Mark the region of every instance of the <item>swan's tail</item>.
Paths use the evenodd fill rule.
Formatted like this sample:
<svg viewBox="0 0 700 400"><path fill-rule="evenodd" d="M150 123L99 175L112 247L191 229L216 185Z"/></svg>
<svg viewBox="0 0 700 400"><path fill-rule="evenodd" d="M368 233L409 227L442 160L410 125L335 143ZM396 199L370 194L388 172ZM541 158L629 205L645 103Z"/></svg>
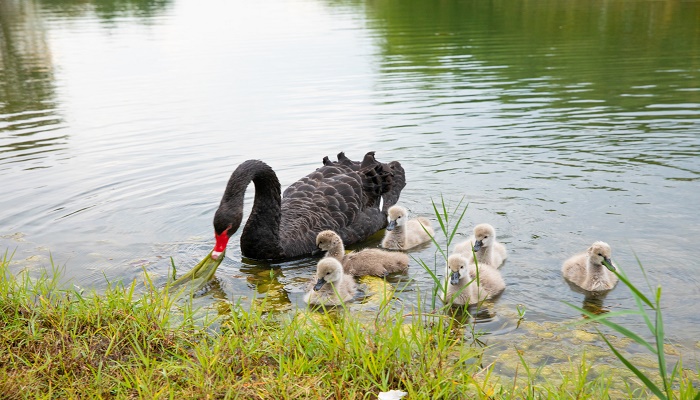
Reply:
<svg viewBox="0 0 700 400"><path fill-rule="evenodd" d="M326 166L341 165L349 167L354 171L357 172L361 169L362 163L363 162L353 161L346 156L344 152L337 153L337 161L335 162L330 160L328 156L323 157L323 165ZM369 152L373 155L375 152Z"/></svg>
<svg viewBox="0 0 700 400"><path fill-rule="evenodd" d="M364 158L359 172L362 178L363 186L363 191L365 195L365 207L379 207L383 198L383 212L386 213L389 208L397 202L401 191L405 185L405 173L399 162L395 161L388 164L381 163L374 158L374 152L368 152Z"/></svg>
<svg viewBox="0 0 700 400"><path fill-rule="evenodd" d="M402 189L405 187L406 183L405 171L398 161L393 161L388 164L384 164L390 173L390 178L386 190L383 194L383 205L382 212L386 214L388 213L388 209L398 202Z"/></svg>
<svg viewBox="0 0 700 400"><path fill-rule="evenodd" d="M366 154L361 162L353 161L346 156L344 152L340 152L337 156L338 162L330 161L329 157L324 157L323 162L324 166L337 165L347 166L359 173L362 179L364 199L364 207L379 207L383 198L382 212L386 214L389 208L397 203L401 192L406 183L404 170L398 161L393 161L387 164L379 162L375 158L375 152L371 151Z"/></svg>

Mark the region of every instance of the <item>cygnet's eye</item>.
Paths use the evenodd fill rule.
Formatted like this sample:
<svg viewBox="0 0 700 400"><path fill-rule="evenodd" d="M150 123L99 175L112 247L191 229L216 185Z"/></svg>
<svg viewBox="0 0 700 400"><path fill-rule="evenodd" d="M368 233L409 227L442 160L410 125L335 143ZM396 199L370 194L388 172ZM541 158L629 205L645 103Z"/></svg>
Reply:
<svg viewBox="0 0 700 400"><path fill-rule="evenodd" d="M602 253L598 253L599 256L603 257L603 254Z"/></svg>
<svg viewBox="0 0 700 400"><path fill-rule="evenodd" d="M460 269L464 269L464 266L460 266Z"/></svg>

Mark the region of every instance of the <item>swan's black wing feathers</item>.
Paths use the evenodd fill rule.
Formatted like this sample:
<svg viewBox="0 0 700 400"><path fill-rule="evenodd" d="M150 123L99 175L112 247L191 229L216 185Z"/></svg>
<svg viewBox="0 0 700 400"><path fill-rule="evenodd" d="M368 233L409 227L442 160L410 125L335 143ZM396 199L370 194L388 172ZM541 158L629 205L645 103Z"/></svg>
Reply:
<svg viewBox="0 0 700 400"><path fill-rule="evenodd" d="M362 209L362 187L360 176L347 166L337 164L322 167L291 185L284 192L282 202L282 218L280 230L280 237L285 253L298 255L310 253L315 247L315 237L322 230L332 230L340 232L356 220Z"/></svg>
<svg viewBox="0 0 700 400"><path fill-rule="evenodd" d="M281 214L280 243L287 257L311 253L315 248L315 237L321 230L332 230L339 234L345 244L351 244L364 240L387 225L386 210L397 202L401 191L405 185L405 178L403 169L398 161L383 165L374 158L374 152L367 153L362 162L352 161L341 152L337 155L338 162L332 162L326 156L323 160L324 166L289 186L283 193ZM378 209L383 197L384 203L383 210Z"/></svg>

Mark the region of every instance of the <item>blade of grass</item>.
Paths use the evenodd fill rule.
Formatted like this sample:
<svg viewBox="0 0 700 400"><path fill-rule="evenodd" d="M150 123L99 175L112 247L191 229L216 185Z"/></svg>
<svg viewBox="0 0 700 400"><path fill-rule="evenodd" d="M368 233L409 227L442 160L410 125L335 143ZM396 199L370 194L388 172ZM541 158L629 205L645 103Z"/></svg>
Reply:
<svg viewBox="0 0 700 400"><path fill-rule="evenodd" d="M655 328L644 307L643 302L649 305L653 309L655 308L651 303L630 281L623 269L618 267L614 272L622 282L631 290L636 304L650 332L655 332ZM639 265L643 272L648 286L648 281L642 265L638 259Z"/></svg>
<svg viewBox="0 0 700 400"><path fill-rule="evenodd" d="M563 302L566 304L580 312L581 312L590 318L595 318L599 322L604 325L610 328L644 346L648 349L654 353L656 353L656 349L648 342L642 338L637 334L624 327L613 322L608 320L605 315L597 315L590 312L567 302Z"/></svg>
<svg viewBox="0 0 700 400"><path fill-rule="evenodd" d="M619 316L632 315L641 315L640 311L634 310L624 310L622 311L609 312L604 314L591 314L595 315L582 320L578 320L571 323L573 325L579 325L598 321L602 319L606 319L615 317ZM564 302L566 305L572 306L570 303ZM575 306L572 307L576 308Z"/></svg>
<svg viewBox="0 0 700 400"><path fill-rule="evenodd" d="M441 193L441 201L444 214L445 221L448 221L448 217L449 215L447 211L446 205L444 199L444 197Z"/></svg>
<svg viewBox="0 0 700 400"><path fill-rule="evenodd" d="M622 271L617 271L621 269L617 267L616 271L611 271L634 293L635 297L637 297L646 303L650 308L655 309L655 308L652 302L633 285L631 283L626 276Z"/></svg>
<svg viewBox="0 0 700 400"><path fill-rule="evenodd" d="M447 244L448 248L449 248L461 222L468 208L468 204L467 204L462 212L455 225L451 234L448 239ZM460 202L457 207L457 211L459 208L459 204L460 206L462 202L460 199Z"/></svg>
<svg viewBox="0 0 700 400"><path fill-rule="evenodd" d="M641 380L646 386L650 390L657 396L662 400L666 400L667 398L661 390L643 373L638 369L621 354L617 350L609 341L600 331L596 329L611 350L621 362Z"/></svg>
<svg viewBox="0 0 700 400"><path fill-rule="evenodd" d="M431 199L431 201L434 211L435 214L441 227L442 232L446 235L447 233L446 229L445 224L443 221L443 219L438 210L434 200Z"/></svg>
<svg viewBox="0 0 700 400"><path fill-rule="evenodd" d="M444 251L440 245L436 240L434 236L430 235L431 241L435 244L438 251L440 252L444 259L447 259L448 256L447 255Z"/></svg>
<svg viewBox="0 0 700 400"><path fill-rule="evenodd" d="M658 286L655 299L656 303L656 319L655 334L659 371L667 394L671 397L672 390L668 381L667 370L664 348L664 338L665 334L660 307L660 301L662 289Z"/></svg>

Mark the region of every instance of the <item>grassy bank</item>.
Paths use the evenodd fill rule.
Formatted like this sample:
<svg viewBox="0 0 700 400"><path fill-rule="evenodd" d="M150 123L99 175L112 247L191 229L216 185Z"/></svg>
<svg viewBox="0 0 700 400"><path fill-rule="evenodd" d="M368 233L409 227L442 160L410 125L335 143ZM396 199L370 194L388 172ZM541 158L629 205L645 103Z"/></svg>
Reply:
<svg viewBox="0 0 700 400"><path fill-rule="evenodd" d="M494 371L493 364L484 362L484 349L464 340L464 327L445 315L428 315L415 310L396 309L396 304L386 304L370 318L356 318L349 310L337 309L326 312L302 310L281 314L264 313L263 307L223 303L208 316L205 310L192 310L188 303L152 286L148 281L128 285L112 284L103 294L83 293L59 286L60 271L54 270L34 280L24 273L13 275L8 272L9 259L2 260L2 279L0 285L0 399L40 398L155 398L374 399L380 392L396 389L408 392L407 399L572 398L649 397L642 385L630 386L627 393L611 392L610 384L615 374L590 376L591 363L584 356L568 369L560 371L556 380L543 379L538 366L530 365L525 356L520 358L516 379L501 379ZM677 396L692 398L693 390L687 379L675 384Z"/></svg>

